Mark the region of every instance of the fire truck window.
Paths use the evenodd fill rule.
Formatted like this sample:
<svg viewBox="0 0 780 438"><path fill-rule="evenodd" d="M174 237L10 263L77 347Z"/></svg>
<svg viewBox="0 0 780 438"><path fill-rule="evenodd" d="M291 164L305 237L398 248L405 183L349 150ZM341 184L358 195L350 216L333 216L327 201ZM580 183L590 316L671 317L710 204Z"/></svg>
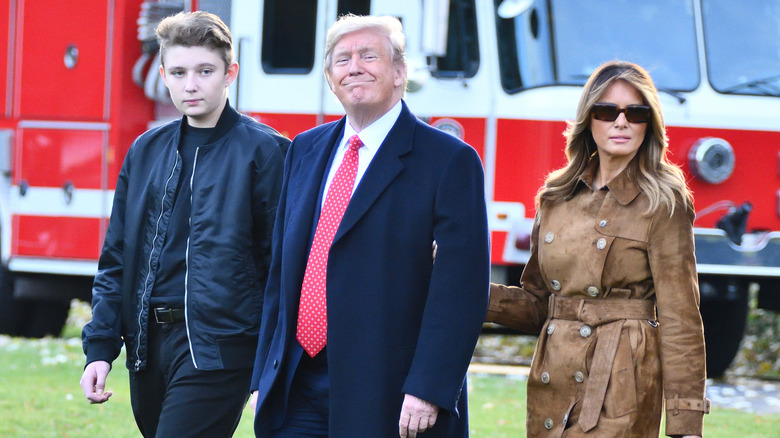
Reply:
<svg viewBox="0 0 780 438"><path fill-rule="evenodd" d="M679 91L690 91L697 88L700 77L693 4L692 0L656 0L652 2L640 2L633 0L590 0L586 2L579 0L533 0L530 6L522 10L516 15L503 18L498 15L498 7L504 1L495 0L500 73L502 86L508 93L515 93L528 88L552 85L583 85L596 66L613 59L623 59L640 64L650 72L658 88ZM608 11L608 13L594 13L594 11ZM777 0L760 0L768 2Z"/></svg>
<svg viewBox="0 0 780 438"><path fill-rule="evenodd" d="M451 0L450 4L446 56L435 58L436 64L433 75L437 77L473 77L477 72L479 65L479 55L475 6L475 0Z"/></svg>
<svg viewBox="0 0 780 438"><path fill-rule="evenodd" d="M261 64L264 71L270 74L307 74L312 71L314 63L316 22L317 0L273 0L264 2L262 43L261 50Z"/></svg>
<svg viewBox="0 0 780 438"><path fill-rule="evenodd" d="M337 16L345 15L350 13L358 15L370 15L370 0L339 0L337 6Z"/></svg>
<svg viewBox="0 0 780 438"><path fill-rule="evenodd" d="M547 0L537 0L528 8L524 10L518 15L508 18L502 18L497 15L497 30L499 45L499 62L502 86L508 93L514 93L527 88L555 83L549 7ZM495 0L494 4L497 9L504 0Z"/></svg>
<svg viewBox="0 0 780 438"><path fill-rule="evenodd" d="M730 7L729 3L707 0L702 2L702 11L709 80L716 91L727 93L780 96L780 3L775 0L754 0L749 7Z"/></svg>

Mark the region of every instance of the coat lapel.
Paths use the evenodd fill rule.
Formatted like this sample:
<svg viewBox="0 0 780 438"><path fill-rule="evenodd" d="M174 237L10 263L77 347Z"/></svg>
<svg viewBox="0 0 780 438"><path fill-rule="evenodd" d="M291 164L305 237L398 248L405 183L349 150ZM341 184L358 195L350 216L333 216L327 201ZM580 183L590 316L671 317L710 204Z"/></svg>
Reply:
<svg viewBox="0 0 780 438"><path fill-rule="evenodd" d="M334 242L350 230L368 210L371 206L403 169L405 167L400 157L411 151L416 121L415 117L408 109L404 101L402 104L402 111L397 121L388 134L366 171L350 201L334 238Z"/></svg>
<svg viewBox="0 0 780 438"><path fill-rule="evenodd" d="M289 218L288 230L284 235L295 239L286 246L289 254L303 254L296 260L288 260L295 268L290 270L293 274L289 279L302 278L316 221L319 215L321 194L323 182L332 160L333 152L338 141L343 132L344 124L344 118L339 122L334 124L312 140L310 148L304 152L298 161L298 168L293 170L298 176L289 182L288 195L289 202L287 214Z"/></svg>

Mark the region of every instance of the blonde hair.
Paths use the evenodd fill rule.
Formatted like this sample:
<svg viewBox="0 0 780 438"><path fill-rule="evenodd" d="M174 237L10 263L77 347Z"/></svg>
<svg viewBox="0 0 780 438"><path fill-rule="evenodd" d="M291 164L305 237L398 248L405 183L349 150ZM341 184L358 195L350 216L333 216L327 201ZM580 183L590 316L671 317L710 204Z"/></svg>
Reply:
<svg viewBox="0 0 780 438"><path fill-rule="evenodd" d="M370 30L387 37L389 41L389 52L393 65L402 67L406 72L406 40L400 20L390 16L361 16L353 14L347 14L339 18L328 31L326 39L323 67L326 78L330 83L330 78L332 62L332 53L339 40L345 35L362 30ZM404 76L404 90L407 80Z"/></svg>
<svg viewBox="0 0 780 438"><path fill-rule="evenodd" d="M536 196L536 204L547 201L555 201L566 197L573 192L580 176L586 168L591 158L597 155L597 147L590 130L592 106L598 102L609 86L616 81L621 80L634 87L641 95L645 104L651 108L651 118L643 141L627 169L628 177L637 183L640 189L650 200L647 213L655 212L663 203L673 214L677 199L681 200L686 208L692 208L693 202L692 194L688 188L682 170L667 158L668 139L656 88L649 74L639 65L625 61L616 60L605 63L596 69L585 84L577 109L576 120L567 122L567 127L564 133L566 140L565 154L568 161L566 166L550 173Z"/></svg>

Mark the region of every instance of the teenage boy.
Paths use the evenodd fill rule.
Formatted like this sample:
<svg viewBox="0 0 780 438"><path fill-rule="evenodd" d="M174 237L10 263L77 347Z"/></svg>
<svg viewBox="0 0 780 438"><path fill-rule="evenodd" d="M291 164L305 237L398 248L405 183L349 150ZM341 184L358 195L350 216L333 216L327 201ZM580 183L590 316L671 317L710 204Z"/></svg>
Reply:
<svg viewBox="0 0 780 438"><path fill-rule="evenodd" d="M234 60L231 32L217 16L200 11L167 17L156 29L160 47L160 72L175 105L183 114L182 118L142 134L128 152L118 178L110 220L93 288L93 319L84 327L82 336L87 365L80 382L84 393L90 403L105 403L113 393L105 391L106 378L124 342L130 378L131 403L137 425L145 437L225 437L235 432L248 395L270 254L272 229L281 187L284 157L289 141L273 129L235 111L228 103L227 88L237 77L239 66Z"/></svg>

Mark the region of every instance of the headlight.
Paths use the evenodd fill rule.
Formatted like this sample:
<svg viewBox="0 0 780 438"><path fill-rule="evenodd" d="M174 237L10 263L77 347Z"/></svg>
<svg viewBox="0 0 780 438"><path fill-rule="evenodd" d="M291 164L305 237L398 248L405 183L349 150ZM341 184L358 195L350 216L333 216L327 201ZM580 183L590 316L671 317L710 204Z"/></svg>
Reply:
<svg viewBox="0 0 780 438"><path fill-rule="evenodd" d="M689 165L693 175L699 179L712 184L717 184L721 183L730 177L733 172L735 163L735 158L733 150L731 146L726 140L719 138L702 138L695 143L689 151L688 156Z"/></svg>

